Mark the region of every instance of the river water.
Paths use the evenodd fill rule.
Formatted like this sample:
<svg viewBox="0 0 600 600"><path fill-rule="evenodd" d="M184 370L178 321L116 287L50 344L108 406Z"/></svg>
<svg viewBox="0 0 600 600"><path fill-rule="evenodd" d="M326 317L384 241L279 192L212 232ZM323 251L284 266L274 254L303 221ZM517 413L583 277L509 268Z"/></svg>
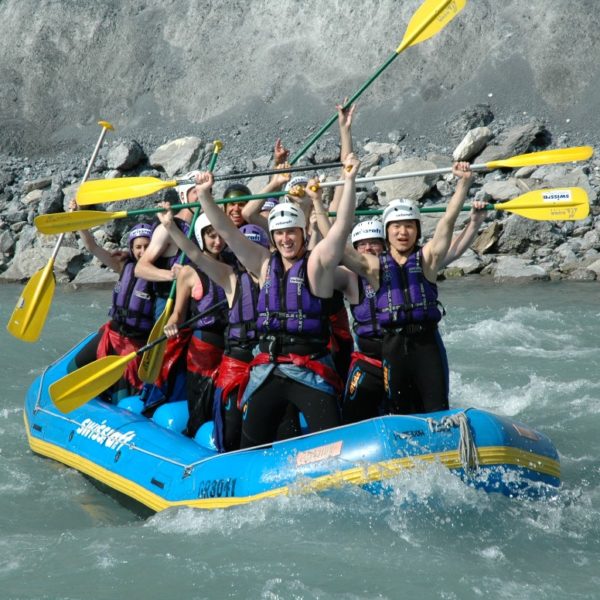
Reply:
<svg viewBox="0 0 600 600"><path fill-rule="evenodd" d="M600 597L600 286L590 283L493 284L477 279L443 282L439 288L448 313L442 326L451 368L451 405L473 406L513 417L551 436L561 455L563 483L557 498L541 501L512 500L472 489L436 464L397 477L392 498L378 499L359 489L344 489L323 495L283 497L229 510L206 512L189 509L172 509L153 515L110 495L74 471L29 452L21 415L26 387L42 369L105 319L110 291L56 291L49 319L38 344L26 344L0 333L2 402L0 406L0 599L59 599L182 598L342 599L347 600L413 598L455 600L483 598L514 599L588 599ZM20 286L0 286L0 321L6 323L18 297Z"/></svg>

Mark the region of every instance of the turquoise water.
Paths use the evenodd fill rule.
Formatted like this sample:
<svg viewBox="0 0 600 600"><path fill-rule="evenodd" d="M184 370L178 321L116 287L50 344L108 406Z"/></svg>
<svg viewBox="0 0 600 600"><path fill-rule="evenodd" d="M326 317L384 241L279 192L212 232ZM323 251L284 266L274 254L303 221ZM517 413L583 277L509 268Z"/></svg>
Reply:
<svg viewBox="0 0 600 600"><path fill-rule="evenodd" d="M550 435L561 455L563 485L556 499L544 501L517 501L473 490L436 464L397 477L392 498L378 499L358 489L341 489L323 496L293 496L229 510L206 512L176 508L152 516L104 492L78 473L29 452L23 429L22 408L26 387L43 368L105 319L110 291L56 292L47 324L38 344L26 344L0 333L3 401L0 407L0 599L230 598L299 599L330 599L415 598L453 600L484 598L529 599L600 598L600 401L599 356L600 288L597 284L555 283L496 285L477 280L442 282L440 294L448 312L443 328L451 369L452 405L474 406L514 417ZM19 294L19 286L0 286L0 320L6 324Z"/></svg>

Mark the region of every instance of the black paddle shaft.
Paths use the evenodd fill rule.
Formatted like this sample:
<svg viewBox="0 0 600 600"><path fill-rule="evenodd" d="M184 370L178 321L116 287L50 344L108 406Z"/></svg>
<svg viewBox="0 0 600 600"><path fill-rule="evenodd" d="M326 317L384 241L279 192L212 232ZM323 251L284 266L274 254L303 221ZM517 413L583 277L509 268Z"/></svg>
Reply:
<svg viewBox="0 0 600 600"><path fill-rule="evenodd" d="M192 324L201 318L212 312L218 308L221 308L222 306L227 304L227 300L225 298L214 305L182 323L179 327L180 330ZM168 335L163 335L136 351L136 355L142 354L168 339Z"/></svg>
<svg viewBox="0 0 600 600"><path fill-rule="evenodd" d="M298 172L314 170L315 171L342 167L344 163L338 162L334 162L330 163L326 163L305 165L284 167L280 169L272 169L261 171L245 173L236 173L224 175L216 175L214 178L215 181L222 181L236 179L242 179L254 177L272 175L281 173Z"/></svg>

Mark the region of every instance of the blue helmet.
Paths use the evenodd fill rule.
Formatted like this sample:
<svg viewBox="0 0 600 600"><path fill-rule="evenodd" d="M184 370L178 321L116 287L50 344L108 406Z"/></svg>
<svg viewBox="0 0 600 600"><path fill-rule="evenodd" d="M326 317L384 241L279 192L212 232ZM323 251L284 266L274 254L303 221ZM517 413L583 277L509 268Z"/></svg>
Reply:
<svg viewBox="0 0 600 600"><path fill-rule="evenodd" d="M134 239L141 237L145 237L150 239L152 237L153 229L152 225L145 223L138 223L131 229L128 235L128 246L131 252Z"/></svg>
<svg viewBox="0 0 600 600"><path fill-rule="evenodd" d="M240 227L239 231L244 234L246 238L253 242L257 243L264 247L268 249L269 247L269 239L267 234L264 229L257 225L253 224L247 224Z"/></svg>

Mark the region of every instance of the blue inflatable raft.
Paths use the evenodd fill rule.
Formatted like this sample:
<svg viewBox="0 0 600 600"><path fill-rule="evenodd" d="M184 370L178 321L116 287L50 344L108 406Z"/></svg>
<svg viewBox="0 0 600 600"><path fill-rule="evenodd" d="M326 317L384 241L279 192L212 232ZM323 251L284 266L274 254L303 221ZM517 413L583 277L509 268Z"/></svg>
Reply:
<svg viewBox="0 0 600 600"><path fill-rule="evenodd" d="M472 486L512 496L537 497L554 493L560 484L560 465L556 449L545 435L511 419L475 409L453 410L423 415L387 416L246 450L220 454L211 447L209 434L204 443L187 438L179 433L185 424L181 402L164 405L149 419L130 410L95 399L68 414L63 414L55 408L48 394L49 385L66 374L66 366L84 341L49 367L33 383L27 392L24 415L29 445L34 452L65 464L156 511L182 505L205 509L225 508L286 494L321 491L348 485L361 486L375 493L385 492L394 476L423 462L440 462Z"/></svg>

